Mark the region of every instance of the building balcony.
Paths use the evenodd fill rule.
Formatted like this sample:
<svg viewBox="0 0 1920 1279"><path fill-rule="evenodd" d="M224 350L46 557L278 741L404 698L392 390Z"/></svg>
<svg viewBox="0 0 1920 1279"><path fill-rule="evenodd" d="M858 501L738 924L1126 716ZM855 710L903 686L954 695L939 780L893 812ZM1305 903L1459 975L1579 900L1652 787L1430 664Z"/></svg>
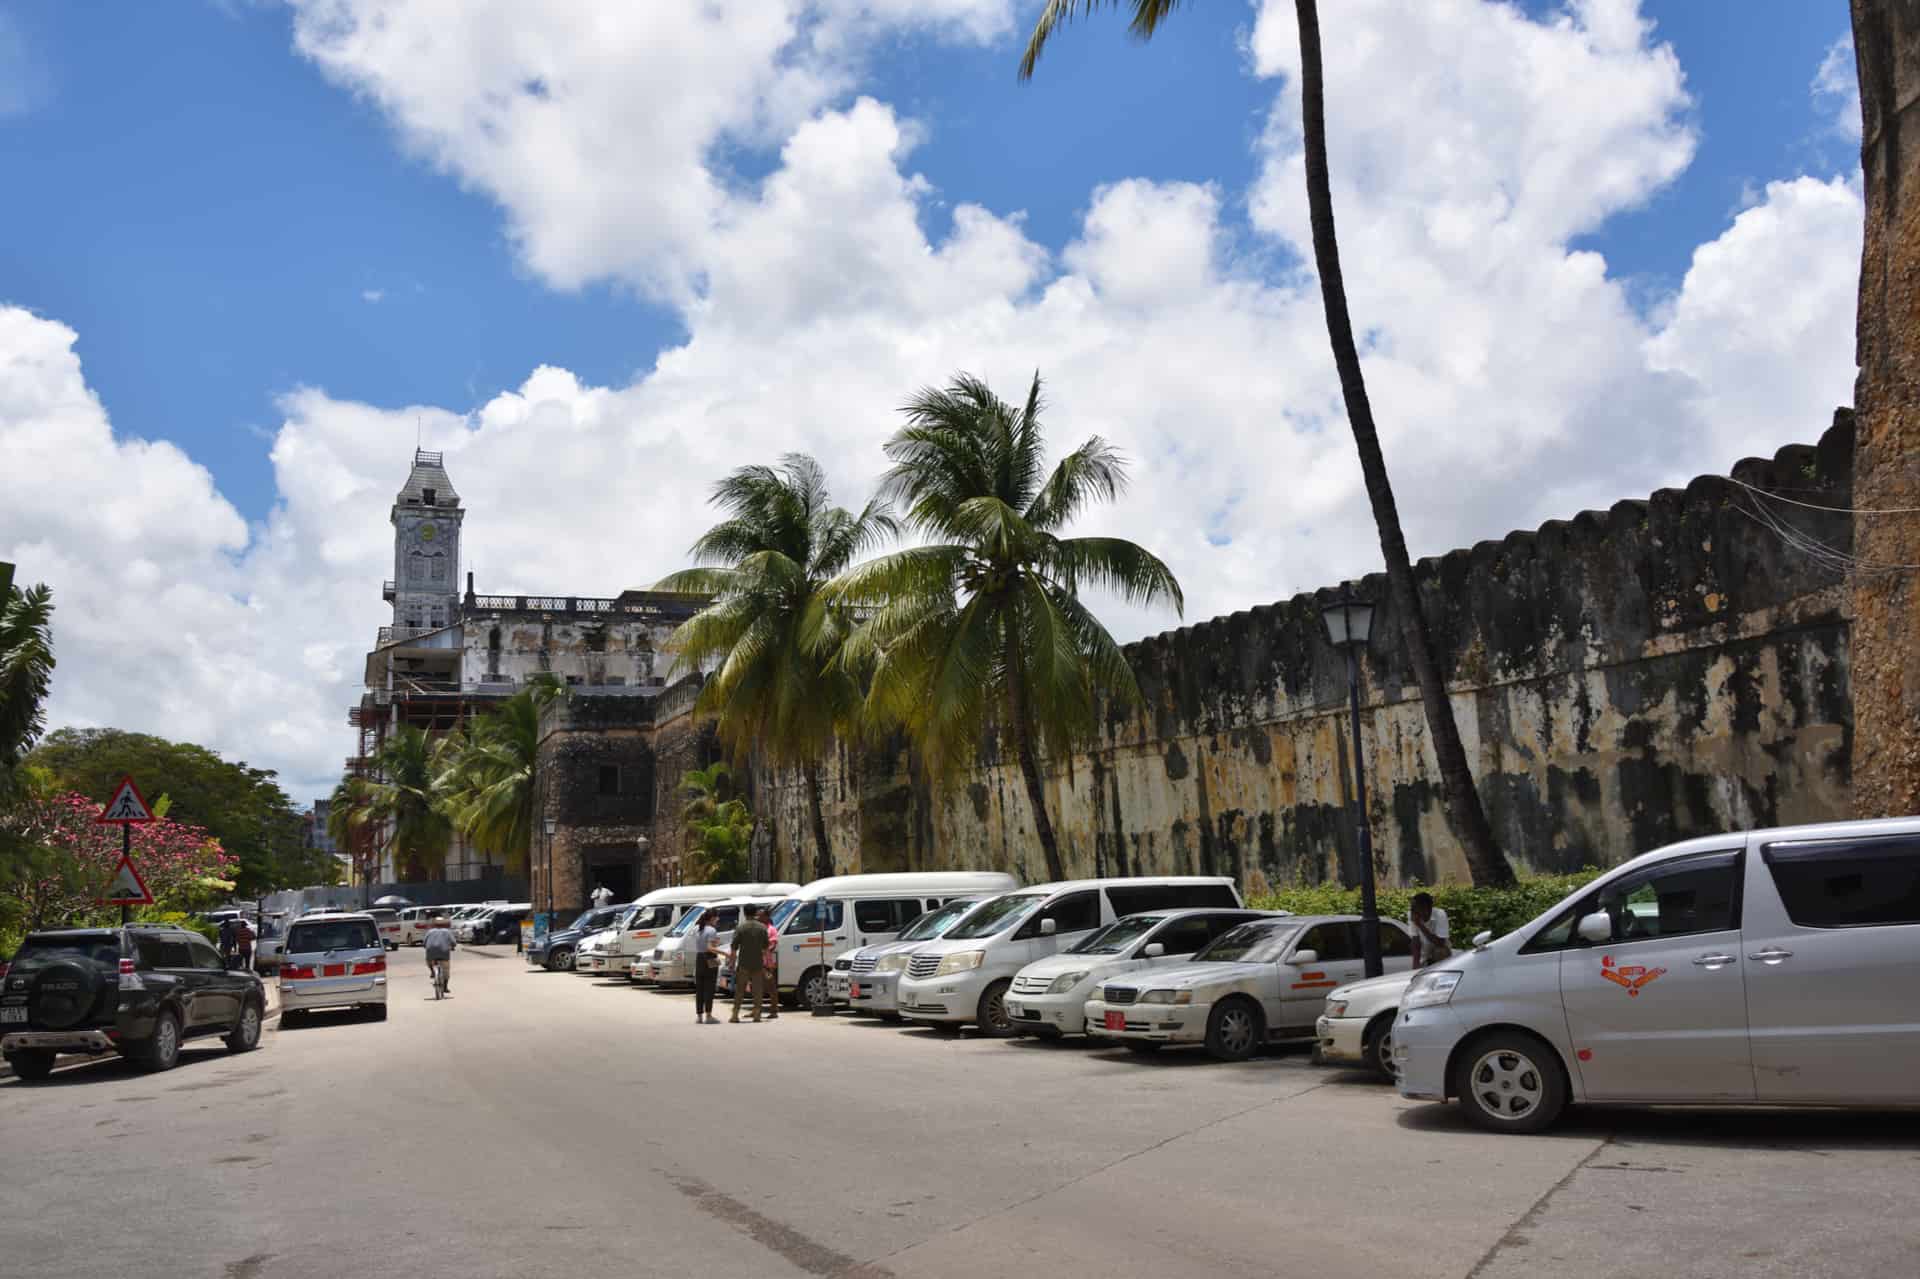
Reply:
<svg viewBox="0 0 1920 1279"><path fill-rule="evenodd" d="M391 580L385 580L382 584L382 597L384 601L391 602L394 600L396 593L396 583Z"/></svg>
<svg viewBox="0 0 1920 1279"><path fill-rule="evenodd" d="M427 634L440 628L425 627L381 626L377 632L376 647L385 647Z"/></svg>

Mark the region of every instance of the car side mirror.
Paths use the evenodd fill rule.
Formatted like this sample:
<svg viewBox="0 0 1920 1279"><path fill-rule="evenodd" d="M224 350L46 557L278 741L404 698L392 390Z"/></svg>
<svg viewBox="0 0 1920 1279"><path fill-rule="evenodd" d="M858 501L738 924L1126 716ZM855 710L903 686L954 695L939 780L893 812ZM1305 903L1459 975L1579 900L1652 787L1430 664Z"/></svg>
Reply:
<svg viewBox="0 0 1920 1279"><path fill-rule="evenodd" d="M1291 962L1297 965L1304 965L1316 963L1319 959L1317 951L1312 949L1301 949L1294 952Z"/></svg>
<svg viewBox="0 0 1920 1279"><path fill-rule="evenodd" d="M1041 936L1052 936L1057 934L1058 930L1057 921L1050 917L1040 920L1039 931Z"/></svg>
<svg viewBox="0 0 1920 1279"><path fill-rule="evenodd" d="M1493 939L1494 934L1489 930L1483 930L1472 938L1471 944L1476 950L1485 948L1488 943Z"/></svg>
<svg viewBox="0 0 1920 1279"><path fill-rule="evenodd" d="M1162 956L1166 953L1164 944L1157 942L1147 944L1142 953L1145 958L1157 958Z"/></svg>
<svg viewBox="0 0 1920 1279"><path fill-rule="evenodd" d="M1596 911L1581 918L1577 927L1578 935L1586 941L1598 943L1609 941L1612 936L1612 919L1605 911Z"/></svg>

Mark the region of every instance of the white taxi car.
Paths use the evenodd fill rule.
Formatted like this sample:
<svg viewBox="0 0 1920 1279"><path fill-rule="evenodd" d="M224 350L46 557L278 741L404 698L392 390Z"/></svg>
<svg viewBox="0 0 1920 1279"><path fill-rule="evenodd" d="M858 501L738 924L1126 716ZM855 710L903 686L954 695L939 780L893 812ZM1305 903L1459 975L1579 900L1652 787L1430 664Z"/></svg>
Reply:
<svg viewBox="0 0 1920 1279"><path fill-rule="evenodd" d="M1086 1001L1105 980L1141 970L1185 963L1222 933L1251 920L1268 917L1271 913L1248 909L1191 908L1137 913L1116 920L1062 952L1027 965L1016 973L1006 999L1006 1014L1017 1033L1037 1033L1046 1037L1086 1033Z"/></svg>
<svg viewBox="0 0 1920 1279"><path fill-rule="evenodd" d="M1088 1034L1146 1052L1170 1044L1202 1045L1220 1060L1242 1061L1264 1043L1311 1039L1328 991L1363 976L1360 918L1356 916L1291 916L1253 920L1223 934L1186 964L1150 970L1107 981L1084 1008ZM1411 941L1404 927L1394 920L1379 920L1382 956L1388 971L1407 971L1411 965Z"/></svg>
<svg viewBox="0 0 1920 1279"><path fill-rule="evenodd" d="M1403 994L1415 974L1399 971L1337 988L1329 994L1323 1013L1316 1022L1316 1046L1322 1063L1366 1066L1390 1084L1399 1078L1393 1055L1393 1029Z"/></svg>

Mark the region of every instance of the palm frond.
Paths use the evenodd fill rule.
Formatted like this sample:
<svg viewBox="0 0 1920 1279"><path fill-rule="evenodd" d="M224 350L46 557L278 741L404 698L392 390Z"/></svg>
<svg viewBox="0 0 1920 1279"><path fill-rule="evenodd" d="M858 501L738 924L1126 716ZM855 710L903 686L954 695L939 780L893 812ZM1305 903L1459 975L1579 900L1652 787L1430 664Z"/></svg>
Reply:
<svg viewBox="0 0 1920 1279"><path fill-rule="evenodd" d="M1048 530L1060 529L1092 501L1114 501L1126 488L1126 461L1124 455L1096 434L1061 460L1025 511L1026 518L1037 528Z"/></svg>
<svg viewBox="0 0 1920 1279"><path fill-rule="evenodd" d="M1030 79L1046 44L1057 29L1078 17L1091 14L1100 8L1131 6L1134 11L1128 29L1139 40L1151 39L1161 21L1179 4L1179 0L1047 0L1032 32L1020 63L1019 78L1023 81Z"/></svg>
<svg viewBox="0 0 1920 1279"><path fill-rule="evenodd" d="M1058 540L1049 547L1048 568L1070 592L1089 586L1113 592L1129 603L1145 605L1170 604L1178 616L1184 614L1184 594L1175 576L1163 561L1137 544L1125 539L1095 537Z"/></svg>

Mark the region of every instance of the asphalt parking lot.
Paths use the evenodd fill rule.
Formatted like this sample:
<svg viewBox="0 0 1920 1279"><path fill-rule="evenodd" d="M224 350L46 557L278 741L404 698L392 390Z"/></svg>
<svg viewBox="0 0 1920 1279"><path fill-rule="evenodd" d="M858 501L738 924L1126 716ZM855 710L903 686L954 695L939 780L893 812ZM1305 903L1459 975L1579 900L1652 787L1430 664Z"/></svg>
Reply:
<svg viewBox="0 0 1920 1279"><path fill-rule="evenodd" d="M1513 1276L1569 1267L1572 1274L1719 1276L1907 1273L1920 1249L1920 1116L1745 1112L1585 1112L1544 1138L1499 1137L1471 1130L1448 1109L1403 1101L1360 1074L1316 1068L1298 1051L1227 1066L1180 1052L1145 1058L1068 1043L999 1042L853 1019L787 1015L765 1024L695 1026L689 997L528 969L508 947L459 954L450 1001L432 1002L418 949L395 956L389 1021L326 1014L269 1035L261 1052L233 1058L216 1045L191 1047L176 1071L150 1077L112 1059L62 1069L45 1085L0 1082L6 1273L76 1277L167 1261L170 1274L221 1276L569 1274L574 1268L642 1275L1132 1275Z"/></svg>

